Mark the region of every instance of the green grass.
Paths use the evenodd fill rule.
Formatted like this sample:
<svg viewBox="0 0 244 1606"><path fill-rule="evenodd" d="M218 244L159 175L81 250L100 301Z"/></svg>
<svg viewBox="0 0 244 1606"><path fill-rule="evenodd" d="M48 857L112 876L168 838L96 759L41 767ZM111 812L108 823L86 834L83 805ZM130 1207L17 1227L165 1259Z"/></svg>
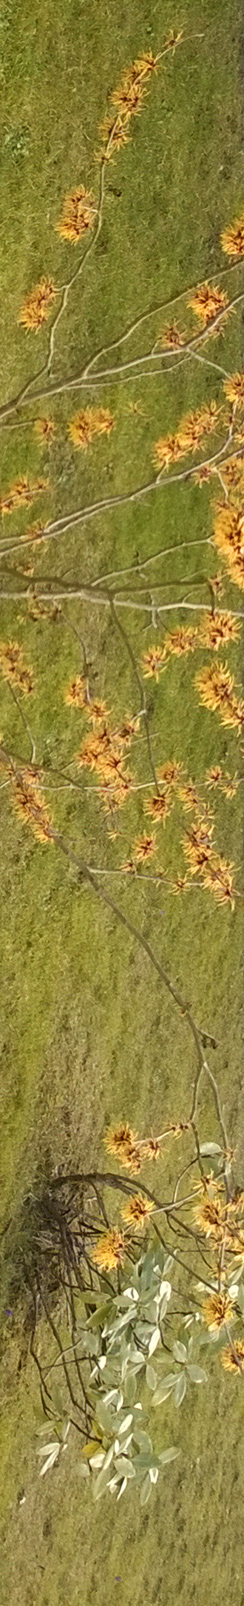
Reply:
<svg viewBox="0 0 244 1606"><path fill-rule="evenodd" d="M66 190L81 179L97 191L98 127L121 71L143 48L159 49L170 27L185 25L186 43L153 82L142 117L135 121L131 142L108 172L104 219L97 249L72 295L57 337L57 374L75 374L94 350L122 333L138 312L159 305L206 275L223 269L219 232L240 207L241 83L240 79L241 17L239 0L226 0L224 15L217 1L179 5L177 15L152 3L104 3L102 20L96 1L29 7L6 0L1 17L6 87L2 187L5 233L1 271L3 291L2 396L5 401L45 362L46 336L24 336L16 321L23 296L46 270L61 283L76 259L53 231ZM3 1067L0 1154L3 1220L13 1213L15 1246L22 1200L39 1170L101 1156L104 1121L124 1114L147 1130L188 1109L195 1062L189 1034L130 936L90 893L82 891L54 848L39 847L12 814L7 790L1 793L3 856L2 881L2 986L0 1022ZM18 1323L8 1318L4 1339L2 1448L0 1482L3 1546L2 1581L4 1606L78 1606L83 1602L157 1605L229 1599L235 1576L235 1606L244 1606L240 1538L243 1471L242 1412L235 1383L211 1379L207 1398L197 1398L193 1421L187 1404L175 1425L182 1457L142 1518L133 1498L117 1515L107 1503L93 1514L80 1484L75 1446L45 1487L37 1482L34 1409L36 1384ZM79 404L79 392L53 401L52 411L60 430L50 457L42 456L31 427L6 432L3 442L2 489L20 472L49 472L54 489L45 500L45 516L134 487L151 476L151 446L158 434L175 427L182 412L220 391L219 375L188 365L175 377L105 385L98 398L116 413L116 427L109 443L99 442L83 464L64 435L65 423ZM241 1115L243 918L238 906L233 917L217 908L200 892L185 903L156 893L151 910L142 887L119 892L122 906L137 920L193 1006L198 1020L218 1036L214 1062L231 1134L240 1146ZM165 546L180 545L173 563L177 576L216 571L216 555L203 547L183 555L180 544L211 533L210 491L192 485L156 493L141 504L101 515L39 552L37 571L43 581L67 573L82 583ZM21 641L36 673L37 693L26 709L36 736L38 761L61 768L77 749L84 721L63 706L63 688L80 667L80 648L64 616L56 624L34 623L20 606L1 608L1 632ZM148 693L156 762L177 753L197 780L215 758L236 766L236 743L199 704L192 690L193 669L175 667ZM76 604L65 609L84 641L95 687L118 715L138 708L138 690L127 651L107 610ZM68 826L91 863L105 863L104 819L92 798L68 805L64 793L49 793L56 823ZM242 811L239 800L217 811L220 848L241 863ZM7 687L2 687L0 724L6 743L27 757L29 745ZM132 613L122 615L137 659L154 632ZM237 317L226 332L224 349L233 368L240 363L240 329ZM123 817L123 855L130 850L138 814L130 804ZM176 842L169 823L163 841L162 860L176 859ZM141 778L149 771L142 740L131 759ZM127 412L128 397L141 400L146 414L137 419ZM128 355L143 350L144 329L125 346ZM169 318L162 311L145 328L157 332ZM110 866L120 863L120 844L109 845ZM210 1131L210 1100L205 1098L202 1118ZM29 420L46 406L41 401L24 415ZM161 572L163 581L173 577L169 558ZM221 362L223 343L216 341L212 355ZM238 666L239 654L231 648L230 662ZM23 1488L27 1503L17 1505Z"/></svg>

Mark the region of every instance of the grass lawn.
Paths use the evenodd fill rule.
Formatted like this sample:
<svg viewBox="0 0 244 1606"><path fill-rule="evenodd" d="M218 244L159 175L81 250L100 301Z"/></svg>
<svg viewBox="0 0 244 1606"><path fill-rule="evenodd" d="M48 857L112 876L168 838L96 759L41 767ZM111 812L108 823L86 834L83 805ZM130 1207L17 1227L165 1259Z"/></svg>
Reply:
<svg viewBox="0 0 244 1606"><path fill-rule="evenodd" d="M60 285L71 271L75 256L54 231L65 193L81 181L98 193L98 130L111 93L125 67L145 49L159 50L171 28L184 26L185 42L153 79L142 116L134 121L131 141L107 171L103 221L97 245L71 296L56 336L54 378L76 375L95 351L121 336L141 312L151 316L114 355L114 366L145 351L172 315L157 309L209 274L224 272L219 232L241 207L241 8L238 0L181 2L174 17L169 3L83 0L44 0L31 10L22 0L3 0L1 18L4 87L2 192L4 223L1 269L3 311L1 349L3 403L46 363L47 334L26 335L16 321L23 298L45 271ZM2 840L2 975L0 1033L3 1066L0 1153L2 1223L14 1216L13 1251L16 1260L21 1203L39 1171L101 1157L104 1122L124 1115L140 1128L156 1130L188 1109L195 1066L190 1035L132 937L90 891L82 889L57 849L38 845L12 812L7 787L1 790ZM187 1403L173 1428L182 1455L143 1515L132 1495L125 1505L91 1507L79 1477L75 1444L52 1477L39 1485L36 1470L34 1405L37 1387L18 1318L5 1316L9 1293L8 1267L3 1279L2 1450L0 1465L0 1504L3 1539L2 1600L12 1606L114 1606L153 1606L221 1604L235 1588L235 1606L244 1606L241 1523L243 1496L243 1415L238 1384L217 1374L191 1410ZM115 415L114 433L84 456L73 451L65 426L85 394L76 391L30 401L20 416L20 426L2 434L1 492L20 474L50 476L51 486L43 500L45 519L133 489L152 478L152 446L158 435L175 429L182 413L221 393L219 373L189 362L175 375L146 376L105 380L95 399ZM83 716L63 705L63 690L82 667L81 636L97 695L105 698L116 719L138 711L139 690L127 643L108 607L66 602L56 621L34 620L26 605L1 603L1 637L20 640L36 676L36 693L25 706L36 739L37 761L51 767L48 799L57 827L70 829L87 862L104 867L106 842L103 814L91 792L70 795L54 784L53 771L71 763L86 728ZM182 900L156 890L149 904L145 883L118 888L112 877L108 888L142 929L184 995L190 998L197 1020L217 1036L214 1064L231 1137L241 1151L243 907L222 911L201 890ZM216 572L216 553L200 544L185 552L184 541L203 541L212 528L210 491L191 482L103 512L39 549L36 572L44 587L67 580L81 586L167 547L179 550L160 565L163 600L168 600L172 573L181 580ZM199 703L192 689L193 670L183 661L156 685L149 681L148 702L155 765L176 755L197 781L212 762L226 761L231 773L237 764L237 743ZM241 795L216 811L219 848L240 866L243 834ZM0 721L5 744L29 760L29 739L6 684L2 683ZM120 611L136 662L154 638L150 617ZM168 822L162 840L162 862L182 871L181 829ZM123 856L129 857L134 831L145 824L142 808L131 801L122 819ZM58 425L53 448L41 452L32 421L47 410ZM227 327L224 349L233 371L241 363L241 328L237 315ZM145 733L131 753L138 779L149 776ZM121 845L107 841L111 870L121 863ZM26 544L18 561L18 580L33 554ZM206 1094L203 1110L207 1134L213 1131L210 1101ZM240 675L240 649L230 648L230 662ZM222 363L223 340L217 339L210 355ZM241 269L232 276L233 294L241 288ZM23 534L28 523L24 512L17 528ZM184 327L185 304L175 309Z"/></svg>

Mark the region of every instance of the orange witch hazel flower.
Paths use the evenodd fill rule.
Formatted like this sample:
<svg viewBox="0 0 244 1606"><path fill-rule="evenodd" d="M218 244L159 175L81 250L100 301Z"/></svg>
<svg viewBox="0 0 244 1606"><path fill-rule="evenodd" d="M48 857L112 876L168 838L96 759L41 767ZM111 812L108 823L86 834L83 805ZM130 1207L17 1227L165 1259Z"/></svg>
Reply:
<svg viewBox="0 0 244 1606"><path fill-rule="evenodd" d="M140 111L145 91L142 83L140 74L136 77L132 78L133 69L127 73L122 81L121 85L112 95L111 99L112 103L118 110L120 116L126 120Z"/></svg>
<svg viewBox="0 0 244 1606"><path fill-rule="evenodd" d="M33 543L34 544L40 541L45 540L45 525L39 521L35 521L32 525L23 531L20 536L20 541ZM28 572L34 573L34 569Z"/></svg>
<svg viewBox="0 0 244 1606"><path fill-rule="evenodd" d="M214 542L227 563L231 578L240 588L244 590L244 515L242 505L236 507L220 504L216 509L216 513L214 525Z"/></svg>
<svg viewBox="0 0 244 1606"><path fill-rule="evenodd" d="M181 422L179 428L179 439L183 453L188 453L196 450L206 434L216 429L220 410L214 400L186 416Z"/></svg>
<svg viewBox="0 0 244 1606"><path fill-rule="evenodd" d="M156 845L156 838L154 832L150 835L144 832L137 840L134 845L134 857L137 862L142 863L156 852L157 843Z"/></svg>
<svg viewBox="0 0 244 1606"><path fill-rule="evenodd" d="M39 284L32 290L25 300L19 314L18 321L22 326L28 330L38 331L47 319L57 292L53 280L44 277Z"/></svg>
<svg viewBox="0 0 244 1606"><path fill-rule="evenodd" d="M27 476L21 476L10 488L4 497L0 497L0 511L2 515L9 514L19 509L19 507L31 505L36 496L48 488L48 481L40 479L35 483L28 480Z"/></svg>
<svg viewBox="0 0 244 1606"><path fill-rule="evenodd" d="M206 433L216 430L219 414L219 409L215 401L204 405L195 412L190 413L181 419L177 433L166 437L161 437L155 444L153 454L154 465L158 471L166 469L183 456L196 451Z"/></svg>
<svg viewBox="0 0 244 1606"><path fill-rule="evenodd" d="M221 241L222 247L225 253L233 257L241 258L244 254L244 212L240 219L235 220L234 224L224 229L221 235Z"/></svg>
<svg viewBox="0 0 244 1606"><path fill-rule="evenodd" d="M160 795L153 795L145 804L145 813L152 818L155 824L162 822L165 823L167 816L171 811L172 805L169 794L169 787L167 791L164 792Z"/></svg>
<svg viewBox="0 0 244 1606"><path fill-rule="evenodd" d="M183 846L185 855L188 861L190 874L193 878L196 875L205 873L211 859L212 850L212 837L213 827L203 822L199 821L183 840Z"/></svg>
<svg viewBox="0 0 244 1606"><path fill-rule="evenodd" d="M97 214L97 206L92 193L81 184L67 195L64 202L62 215L56 226L56 230L62 238L76 244L88 230L94 227Z"/></svg>
<svg viewBox="0 0 244 1606"><path fill-rule="evenodd" d="M224 484L230 495L236 496L239 491L243 489L244 470L243 455L239 457L235 452L229 459L225 459L222 465L221 472L221 476L224 481ZM241 441L241 445L243 445L243 439L242 430L240 435L237 427L236 432L236 439Z"/></svg>
<svg viewBox="0 0 244 1606"><path fill-rule="evenodd" d="M114 418L107 408L100 407L96 408L87 408L82 410L71 419L68 428L68 433L74 445L84 450L90 445L95 435L109 435L114 426Z"/></svg>
<svg viewBox="0 0 244 1606"><path fill-rule="evenodd" d="M223 389L228 400L232 403L238 406L244 406L244 373L237 372L225 381Z"/></svg>
<svg viewBox="0 0 244 1606"><path fill-rule="evenodd" d="M126 1251L125 1235L118 1226L104 1234L102 1234L93 1250L93 1259L99 1271L113 1270L119 1267L123 1262Z"/></svg>
<svg viewBox="0 0 244 1606"><path fill-rule="evenodd" d="M233 863L228 863L220 854L219 856L213 852L212 856L203 868L202 873L203 883L205 887L211 890L216 900L220 906L229 905L232 911L235 909L235 891L233 877L233 871L234 867Z"/></svg>
<svg viewBox="0 0 244 1606"><path fill-rule="evenodd" d="M176 322L171 323L173 324L167 326L160 336L160 346L177 350L184 346L187 339L186 332L180 330Z"/></svg>
<svg viewBox="0 0 244 1606"><path fill-rule="evenodd" d="M160 58L158 55L154 56L152 51L150 50L143 53L142 56L136 59L132 67L129 71L132 74L139 75L143 79L153 72L157 70Z"/></svg>
<svg viewBox="0 0 244 1606"><path fill-rule="evenodd" d="M225 291L215 286L210 286L207 282L197 288L189 298L188 305L195 313L205 327L220 312L225 309L228 303L228 298Z"/></svg>
<svg viewBox="0 0 244 1606"><path fill-rule="evenodd" d="M109 716L110 710L108 710L104 700L91 697L89 701L87 699L87 706L86 710L88 718L96 725L104 724Z"/></svg>
<svg viewBox="0 0 244 1606"><path fill-rule="evenodd" d="M34 683L32 671L26 663L21 646L17 642L0 643L0 669L5 680L17 686L18 690L23 692L25 695L29 695L34 689Z"/></svg>
<svg viewBox="0 0 244 1606"><path fill-rule="evenodd" d="M222 1350L221 1359L223 1367L227 1371L233 1371L238 1374L242 1374L244 1367L244 1344L243 1340L236 1338L233 1342L233 1347L228 1346Z"/></svg>
<svg viewBox="0 0 244 1606"><path fill-rule="evenodd" d="M27 766L20 771L14 771L13 767L10 768L10 778L12 782L12 800L17 813L25 824L29 824L37 840L42 843L52 841L52 822L44 801L38 782L38 777L36 772Z"/></svg>
<svg viewBox="0 0 244 1606"><path fill-rule="evenodd" d="M205 1302L203 1308L203 1312L206 1324L211 1332L218 1330L227 1322L233 1319L233 1299L226 1294L222 1294L218 1292L213 1292Z"/></svg>
<svg viewBox="0 0 244 1606"><path fill-rule="evenodd" d="M142 665L144 676L148 678L153 677L158 681L160 672L164 665L165 655L165 650L164 645L159 646L156 644L148 649L146 653L143 654Z"/></svg>
<svg viewBox="0 0 244 1606"><path fill-rule="evenodd" d="M220 1199L217 1194L211 1197L205 1196L203 1200L194 1208L194 1219L196 1224L199 1229L207 1238L212 1237L218 1242L222 1242L225 1234L225 1213Z"/></svg>
<svg viewBox="0 0 244 1606"><path fill-rule="evenodd" d="M112 160L117 151L124 147L129 138L128 125L131 112L128 111L126 120L117 114L111 112L104 120L101 126L101 132L103 139L102 157L104 161Z"/></svg>
<svg viewBox="0 0 244 1606"><path fill-rule="evenodd" d="M173 893L176 895L180 895L183 892L189 890L190 882L187 875L181 876L178 874L176 877L175 881L172 886Z"/></svg>
<svg viewBox="0 0 244 1606"><path fill-rule="evenodd" d="M104 1144L108 1153L114 1155L119 1162L127 1169L133 1169L137 1174L140 1170L142 1160L151 1160L155 1161L159 1159L161 1153L160 1144L157 1139L151 1137L147 1139L139 1139L137 1133L125 1122L120 1122L117 1127L109 1127L105 1133L104 1140Z"/></svg>
<svg viewBox="0 0 244 1606"><path fill-rule="evenodd" d="M240 777L236 774L232 777L226 772L225 777L223 775L222 788L226 797L231 800L235 797L238 787L240 783Z"/></svg>
<svg viewBox="0 0 244 1606"><path fill-rule="evenodd" d="M200 641L203 647L212 648L216 651L224 643L230 641L236 641L240 633L240 621L230 612L224 611L217 614L210 613L206 613L201 622L200 631Z"/></svg>
<svg viewBox="0 0 244 1606"><path fill-rule="evenodd" d="M109 1127L105 1133L104 1142L107 1151L123 1162L124 1153L135 1144L136 1138L136 1134L127 1122L120 1122L117 1127Z"/></svg>
<svg viewBox="0 0 244 1606"><path fill-rule="evenodd" d="M82 675L78 675L74 680L67 688L64 694L64 702L69 706L74 706L82 709L86 708L88 697L86 678Z"/></svg>
<svg viewBox="0 0 244 1606"><path fill-rule="evenodd" d="M101 131L103 136L103 160L110 160L119 148L127 142L130 119L141 111L145 95L146 81L150 75L157 67L159 57L154 57L150 50L134 61L130 67L126 69L120 84L111 95L111 105L113 109L104 120Z"/></svg>
<svg viewBox="0 0 244 1606"><path fill-rule="evenodd" d="M199 809L200 805L200 801L196 786L194 784L189 777L189 780L181 781L178 790L179 796L184 808L189 812L196 809Z"/></svg>
<svg viewBox="0 0 244 1606"><path fill-rule="evenodd" d="M114 1155L117 1160L125 1169L129 1169L133 1168L136 1174L140 1172L141 1162L140 1146L137 1135L127 1122L120 1122L117 1127L110 1127L106 1132L104 1138L104 1144L108 1153Z"/></svg>
<svg viewBox="0 0 244 1606"><path fill-rule="evenodd" d="M153 1202L148 1199L141 1194L129 1196L128 1202L122 1209L122 1216L127 1226L131 1227L136 1231L143 1232L148 1219L152 1213L154 1206Z"/></svg>
<svg viewBox="0 0 244 1606"><path fill-rule="evenodd" d="M195 683L202 701L209 710L217 710L223 723L233 727L237 726L242 732L244 721L244 703L236 697L234 678L230 674L226 664L215 665L213 662L209 667L200 671L195 678Z"/></svg>
<svg viewBox="0 0 244 1606"><path fill-rule="evenodd" d="M51 444L54 438L56 431L56 426L53 419L49 417L39 417L35 422L34 428L36 436L45 444L45 442Z"/></svg>
<svg viewBox="0 0 244 1606"><path fill-rule="evenodd" d="M163 765L158 767L158 777L162 782L164 787L173 787L178 783L182 768L182 764L175 759L166 761Z"/></svg>
<svg viewBox="0 0 244 1606"><path fill-rule="evenodd" d="M193 652L198 642L198 631L193 627L179 626L165 636L165 654L180 656Z"/></svg>
<svg viewBox="0 0 244 1606"><path fill-rule="evenodd" d="M167 470L170 466L178 461L182 456L182 446L178 434L167 435L169 436L159 438L155 444L153 455L153 463L157 471Z"/></svg>
<svg viewBox="0 0 244 1606"><path fill-rule="evenodd" d="M216 765L211 767L206 773L205 779L207 786L211 788L216 786L222 782L222 769L220 765Z"/></svg>

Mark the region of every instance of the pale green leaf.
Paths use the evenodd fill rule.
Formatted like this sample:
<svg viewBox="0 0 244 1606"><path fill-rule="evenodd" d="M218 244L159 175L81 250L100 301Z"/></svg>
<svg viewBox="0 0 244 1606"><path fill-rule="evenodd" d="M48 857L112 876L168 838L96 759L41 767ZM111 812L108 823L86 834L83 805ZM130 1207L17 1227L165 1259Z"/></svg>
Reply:
<svg viewBox="0 0 244 1606"><path fill-rule="evenodd" d="M148 1386L151 1391L154 1391L157 1383L157 1375L152 1367L149 1363L146 1368L146 1381Z"/></svg>
<svg viewBox="0 0 244 1606"><path fill-rule="evenodd" d="M155 1393L153 1395L152 1403L153 1407L156 1407L165 1401L169 1396L171 1392L175 1385L176 1380L175 1373L167 1375L157 1386Z"/></svg>
<svg viewBox="0 0 244 1606"><path fill-rule="evenodd" d="M57 1460L59 1452L59 1445L53 1452L47 1459L41 1469L40 1473L40 1477L44 1476L50 1468L52 1468Z"/></svg>
<svg viewBox="0 0 244 1606"><path fill-rule="evenodd" d="M208 1157L216 1155L221 1155L222 1151L221 1146L215 1142L208 1141L200 1145L200 1155Z"/></svg>
<svg viewBox="0 0 244 1606"><path fill-rule="evenodd" d="M113 1424L111 1413L103 1400L98 1397L96 1405L96 1418L100 1426L104 1432L109 1434L111 1432Z"/></svg>
<svg viewBox="0 0 244 1606"><path fill-rule="evenodd" d="M123 1433L126 1433L128 1429L131 1425L133 1421L133 1415L132 1413L128 1413L123 1420L118 1428L118 1433L120 1437Z"/></svg>
<svg viewBox="0 0 244 1606"><path fill-rule="evenodd" d="M141 1451L147 1455L149 1454L149 1457L152 1453L152 1443L149 1435L145 1431L141 1429L136 1426L134 1429L134 1437Z"/></svg>
<svg viewBox="0 0 244 1606"><path fill-rule="evenodd" d="M136 1457L134 1463L136 1471L141 1473L144 1471L150 1470L150 1468L155 1468L159 1469L160 1463L159 1456L156 1455L151 1448L148 1452L141 1450Z"/></svg>
<svg viewBox="0 0 244 1606"><path fill-rule="evenodd" d="M155 1351L161 1339L160 1329L157 1326L154 1330L151 1336L148 1348L148 1355L151 1356Z"/></svg>
<svg viewBox="0 0 244 1606"><path fill-rule="evenodd" d="M134 1467L132 1461L127 1457L120 1456L116 1456L115 1461L115 1466L116 1472L120 1474L123 1478L125 1476L130 1479L134 1477Z"/></svg>
<svg viewBox="0 0 244 1606"><path fill-rule="evenodd" d="M167 1464L174 1460L179 1455L180 1451L176 1447L172 1446L166 1450L161 1453L159 1458L162 1466Z"/></svg>
<svg viewBox="0 0 244 1606"><path fill-rule="evenodd" d="M150 1477L148 1473L143 1482L140 1493L140 1503L141 1507L144 1507L148 1501L150 1497L151 1491L151 1481Z"/></svg>
<svg viewBox="0 0 244 1606"><path fill-rule="evenodd" d="M133 1405L136 1397L136 1380L134 1374L128 1374L127 1378L125 1382L125 1396L126 1404Z"/></svg>
<svg viewBox="0 0 244 1606"><path fill-rule="evenodd" d="M179 1408L184 1398L186 1391L186 1379L185 1374L183 1371L178 1378L175 1387L175 1396L174 1394L176 1408Z"/></svg>
<svg viewBox="0 0 244 1606"><path fill-rule="evenodd" d="M175 1360L179 1362L184 1364L187 1359L187 1349L185 1345L180 1341L176 1341L173 1346L173 1355Z"/></svg>
<svg viewBox="0 0 244 1606"><path fill-rule="evenodd" d="M51 1441L40 1448L37 1452L38 1456L40 1457L44 1455L45 1456L54 1452L59 1452L60 1446L59 1441L55 1440L56 1441Z"/></svg>
<svg viewBox="0 0 244 1606"><path fill-rule="evenodd" d="M188 1373L191 1381L197 1384L206 1383L208 1379L205 1370L199 1366L194 1364L188 1364Z"/></svg>
<svg viewBox="0 0 244 1606"><path fill-rule="evenodd" d="M105 1451L98 1451L90 1458L92 1469L98 1471L103 1467L104 1461L104 1457Z"/></svg>
<svg viewBox="0 0 244 1606"><path fill-rule="evenodd" d="M162 1279L160 1286L160 1301L166 1298L166 1302L170 1301L171 1295L171 1284L168 1280Z"/></svg>
<svg viewBox="0 0 244 1606"><path fill-rule="evenodd" d="M124 1477L120 1486L119 1492L117 1496L117 1504L120 1499L125 1491L127 1487L127 1479L128 1478Z"/></svg>

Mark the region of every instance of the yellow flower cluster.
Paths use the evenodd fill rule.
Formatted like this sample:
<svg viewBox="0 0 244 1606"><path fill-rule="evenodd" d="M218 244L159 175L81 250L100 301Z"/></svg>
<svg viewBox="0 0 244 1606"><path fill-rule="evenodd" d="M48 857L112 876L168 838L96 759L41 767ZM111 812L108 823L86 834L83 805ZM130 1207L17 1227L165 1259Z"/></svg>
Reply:
<svg viewBox="0 0 244 1606"><path fill-rule="evenodd" d="M244 720L244 702L238 699L236 695L234 678L230 673L226 664L217 665L213 662L209 667L201 670L195 678L195 683L202 702L209 710L217 710L224 725L238 728L242 732Z"/></svg>
<svg viewBox="0 0 244 1606"><path fill-rule="evenodd" d="M105 119L101 130L103 138L102 155L104 160L108 161L113 158L117 150L124 146L128 140L131 117L140 113L144 100L148 79L157 67L159 58L150 51L144 54L141 58L137 58L125 72L120 85L116 88L111 97L111 111Z"/></svg>
<svg viewBox="0 0 244 1606"><path fill-rule="evenodd" d="M54 438L56 431L56 426L53 419L49 417L44 416L39 418L35 421L35 425L34 427L36 436L41 442L51 444Z"/></svg>
<svg viewBox="0 0 244 1606"><path fill-rule="evenodd" d="M210 1331L220 1330L223 1325L233 1319L234 1312L233 1309L233 1300L229 1295L213 1292L203 1305L203 1312L205 1321Z"/></svg>
<svg viewBox="0 0 244 1606"><path fill-rule="evenodd" d="M165 650L163 644L160 648L157 644L147 650L143 655L142 664L143 672L146 678L153 678L157 681L159 680L159 676L165 662Z"/></svg>
<svg viewBox="0 0 244 1606"><path fill-rule="evenodd" d="M145 813L152 818L156 824L161 823L165 823L167 816L170 812L172 807L172 802L170 796L170 790L168 786L168 789L158 795L156 794L149 798L145 805Z"/></svg>
<svg viewBox="0 0 244 1606"><path fill-rule="evenodd" d="M212 839L213 835L213 826L206 817L198 818L183 840L183 848L188 864L190 877L200 876L202 885L212 891L218 903L223 904L229 903L233 909L235 900L233 877L233 865L227 861L215 851Z"/></svg>
<svg viewBox="0 0 244 1606"><path fill-rule="evenodd" d="M160 1145L157 1140L152 1138L140 1140L136 1132L126 1123L120 1123L117 1127L108 1128L105 1134L104 1141L105 1147L108 1153L114 1155L119 1162L126 1169L133 1169L137 1174L140 1170L142 1161L147 1159L156 1160L160 1157Z"/></svg>
<svg viewBox="0 0 244 1606"><path fill-rule="evenodd" d="M84 676L80 674L74 680L67 688L64 694L64 701L66 705L82 709L87 708L88 696L87 680Z"/></svg>
<svg viewBox="0 0 244 1606"><path fill-rule="evenodd" d="M188 305L195 313L205 328L215 317L227 307L228 303L226 292L218 287L210 285L207 282L200 286L196 289L189 299Z"/></svg>
<svg viewBox="0 0 244 1606"><path fill-rule="evenodd" d="M57 292L53 280L44 277L41 282L37 284L25 299L19 314L18 322L27 330L38 332L47 319Z"/></svg>
<svg viewBox="0 0 244 1606"><path fill-rule="evenodd" d="M125 1235L118 1226L99 1237L98 1241L93 1250L93 1260L99 1272L108 1271L116 1269L123 1264L126 1250L126 1246Z"/></svg>
<svg viewBox="0 0 244 1606"><path fill-rule="evenodd" d="M224 643L237 640L240 633L240 622L234 615L227 611L223 611L218 613L206 613L201 622L199 633L199 646L216 650Z"/></svg>
<svg viewBox="0 0 244 1606"><path fill-rule="evenodd" d="M130 1196L127 1204L122 1209L122 1216L127 1226L132 1228L136 1231L143 1232L148 1219L152 1214L154 1207L153 1201L149 1200L141 1194Z"/></svg>
<svg viewBox="0 0 244 1606"><path fill-rule="evenodd" d="M244 590L244 516L242 504L236 507L221 504L216 511L214 527L214 543L227 563L231 580Z"/></svg>
<svg viewBox="0 0 244 1606"><path fill-rule="evenodd" d="M86 714L93 725L93 731L88 732L78 756L78 764L96 772L100 780L100 795L106 812L111 814L124 803L133 784L131 775L125 765L125 754L139 728L137 719L128 718L121 727L111 728L109 724L109 711L103 703L94 698L89 698L87 687L84 677L79 675L65 693L65 701L79 707L85 708ZM142 847L141 857L145 856Z"/></svg>
<svg viewBox="0 0 244 1606"><path fill-rule="evenodd" d="M12 765L9 770L12 785L11 789L13 804L21 820L30 826L37 840L42 843L52 841L52 821L43 799L42 793L38 784L38 772L27 766L21 770L15 771Z"/></svg>
<svg viewBox="0 0 244 1606"><path fill-rule="evenodd" d="M113 429L115 421L108 408L98 407L83 409L72 418L68 426L68 433L73 444L81 449L86 450L91 443L96 435L109 435Z"/></svg>
<svg viewBox="0 0 244 1606"><path fill-rule="evenodd" d="M222 232L221 241L224 252L232 257L241 258L244 254L244 215L243 213L240 219L235 220L234 224L230 226Z"/></svg>
<svg viewBox="0 0 244 1606"><path fill-rule="evenodd" d="M97 208L95 200L91 192L86 189L82 184L66 195L63 207L63 211L60 219L56 225L56 229L62 239L67 240L75 244L86 234L88 230L94 227L97 214Z"/></svg>
<svg viewBox="0 0 244 1606"><path fill-rule="evenodd" d="M173 324L167 326L160 336L160 347L167 347L170 349L176 350L183 347L187 339L186 332L180 330L176 322L171 323Z"/></svg>
<svg viewBox="0 0 244 1606"><path fill-rule="evenodd" d="M238 1374L242 1375L244 1364L244 1342L236 1337L233 1347L229 1346L225 1347L222 1351L221 1359L224 1369L231 1372L233 1371Z"/></svg>
<svg viewBox="0 0 244 1606"><path fill-rule="evenodd" d="M0 511L1 515L10 514L21 507L31 505L36 496L48 488L48 481L41 479L31 483L26 476L21 476L10 488L6 495L0 499Z"/></svg>
<svg viewBox="0 0 244 1606"><path fill-rule="evenodd" d="M213 766L206 774L206 779L207 785L211 788L219 786L229 800L232 800L235 796L240 782L240 778L236 773L233 777L227 772L223 772L220 766Z"/></svg>
<svg viewBox="0 0 244 1606"><path fill-rule="evenodd" d="M153 456L154 465L158 472L167 469L183 456L196 451L207 433L217 429L219 414L219 409L214 401L204 405L195 412L191 412L182 419L176 434L160 438L155 444Z"/></svg>
<svg viewBox="0 0 244 1606"><path fill-rule="evenodd" d="M183 626L180 625L165 635L164 641L161 645L155 644L143 654L142 663L143 674L147 678L153 678L158 682L161 671L165 668L167 660L171 655L178 657L186 655L191 652L193 652L198 644L198 632L196 628Z"/></svg>
<svg viewBox="0 0 244 1606"><path fill-rule="evenodd" d="M193 627L189 627L180 625L166 635L164 644L165 654L166 657L173 655L178 657L187 655L195 650L198 642L198 631Z"/></svg>
<svg viewBox="0 0 244 1606"><path fill-rule="evenodd" d="M214 1240L218 1245L222 1245L235 1256L240 1259L244 1259L244 1229L243 1213L244 1199L242 1193L232 1200L226 1201L221 1198L219 1192L213 1190L213 1185L211 1179L209 1188L205 1178L204 1185L204 1196L194 1209L194 1220L201 1233L208 1238Z"/></svg>
<svg viewBox="0 0 244 1606"><path fill-rule="evenodd" d="M138 838L134 844L133 855L134 860L138 863L143 863L156 852L156 838L154 833L150 834L144 832Z"/></svg>
<svg viewBox="0 0 244 1606"><path fill-rule="evenodd" d="M237 372L225 381L224 386L224 391L230 403L238 407L244 405L244 373Z"/></svg>
<svg viewBox="0 0 244 1606"><path fill-rule="evenodd" d="M4 679L16 686L19 691L24 693L24 695L28 695L34 690L34 682L32 669L26 663L21 646L17 642L0 643L0 669Z"/></svg>

